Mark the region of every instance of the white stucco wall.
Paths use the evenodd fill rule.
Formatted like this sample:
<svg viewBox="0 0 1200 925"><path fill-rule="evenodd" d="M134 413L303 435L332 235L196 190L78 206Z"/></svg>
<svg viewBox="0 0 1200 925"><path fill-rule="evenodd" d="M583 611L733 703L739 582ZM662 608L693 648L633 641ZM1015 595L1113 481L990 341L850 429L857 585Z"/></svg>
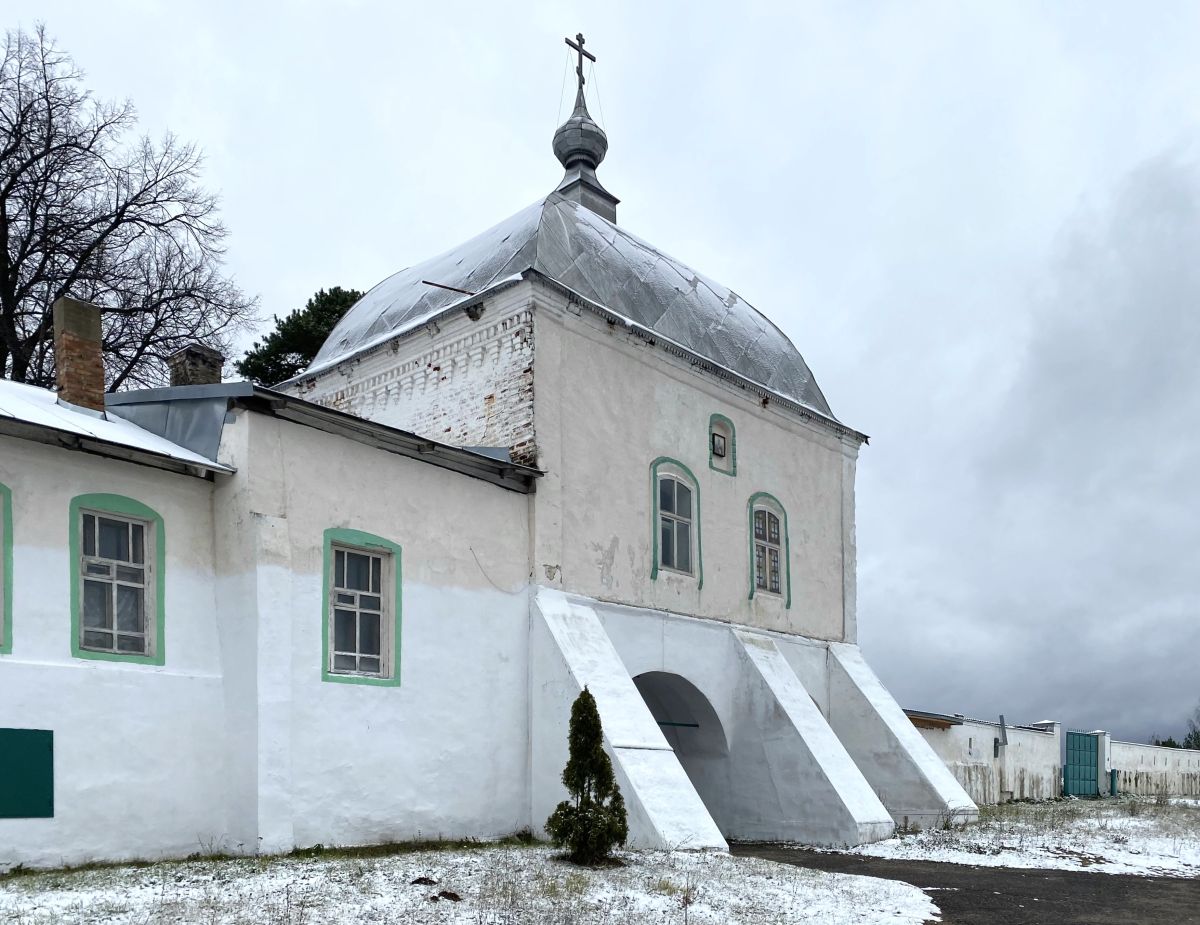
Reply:
<svg viewBox="0 0 1200 925"><path fill-rule="evenodd" d="M13 514L13 644L11 654L0 655L0 726L54 731L55 815L50 819L0 819L0 864L54 865L159 854L187 855L221 841L225 835L224 741L221 732L221 682L214 608L211 482L21 440L0 437L0 481L11 487ZM136 499L162 515L166 536L165 583L165 662L164 666L78 659L71 655L69 503L76 494L109 492Z"/></svg>
<svg viewBox="0 0 1200 925"><path fill-rule="evenodd" d="M965 718L961 724L937 729L918 725L917 729L977 804L994 804L1011 800L1042 800L1057 798L1062 791L1061 727L1056 723L1043 730L1011 725L1007 727L1008 746L1001 745L996 756L995 740L1001 736L999 724Z"/></svg>
<svg viewBox="0 0 1200 925"><path fill-rule="evenodd" d="M890 834L891 822L822 714L827 690L828 644L770 631L748 633L772 654L765 662L747 657L745 645L727 623L586 600L598 617L630 677L635 679L653 672L676 677L692 685L711 709L726 744L723 755L714 747L698 757L682 751L685 767L716 822L729 837L799 840L814 844L837 845L871 841ZM666 739L677 746L689 732L666 730ZM800 691L819 708L806 709ZM796 669L797 663L807 669L802 677Z"/></svg>
<svg viewBox="0 0 1200 925"><path fill-rule="evenodd" d="M1110 746L1111 767L1118 771L1118 792L1143 795L1200 796L1200 751L1195 750L1166 748L1113 740Z"/></svg>
<svg viewBox="0 0 1200 925"><path fill-rule="evenodd" d="M829 647L829 723L898 825L925 828L970 821L978 817L978 809L958 781L921 736L869 666L857 646L833 642Z"/></svg>
<svg viewBox="0 0 1200 925"><path fill-rule="evenodd" d="M241 787L257 795L257 822L264 849L444 836L500 836L528 826L527 565L527 497L481 481L264 416L243 412L228 429L223 454L240 469L217 490L218 547L231 550L225 574L232 596L257 603L248 634L258 654L254 712L236 703L227 710L231 733L244 742L237 772ZM374 533L403 547L401 685L385 688L321 680L323 531L332 526ZM246 545L258 552L234 562Z"/></svg>
<svg viewBox="0 0 1200 925"><path fill-rule="evenodd" d="M540 467L547 471L536 496L534 565L537 581L600 599L826 639L853 637L853 475L857 444L768 405L752 394L692 368L688 363L585 311L570 308L559 294L529 282L534 291L535 417ZM698 480L703 578L662 571L652 580L652 530L651 463L663 456L683 463ZM781 596L757 592L751 601L749 501L756 492L772 493L786 510L790 545L791 608ZM736 476L709 468L709 420L715 412L730 418L736 427Z"/></svg>

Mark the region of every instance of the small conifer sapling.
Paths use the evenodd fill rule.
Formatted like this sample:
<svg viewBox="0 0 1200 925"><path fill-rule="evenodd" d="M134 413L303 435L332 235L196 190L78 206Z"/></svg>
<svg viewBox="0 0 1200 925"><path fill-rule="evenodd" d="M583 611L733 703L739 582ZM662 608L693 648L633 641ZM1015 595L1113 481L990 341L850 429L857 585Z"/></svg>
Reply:
<svg viewBox="0 0 1200 925"><path fill-rule="evenodd" d="M611 761L603 747L603 731L595 699L586 686L573 703L569 725L569 759L561 777L572 798L560 803L547 821L546 828L557 847L567 847L571 862L583 865L597 864L605 859L614 848L625 845L628 833L625 805L615 778Z"/></svg>

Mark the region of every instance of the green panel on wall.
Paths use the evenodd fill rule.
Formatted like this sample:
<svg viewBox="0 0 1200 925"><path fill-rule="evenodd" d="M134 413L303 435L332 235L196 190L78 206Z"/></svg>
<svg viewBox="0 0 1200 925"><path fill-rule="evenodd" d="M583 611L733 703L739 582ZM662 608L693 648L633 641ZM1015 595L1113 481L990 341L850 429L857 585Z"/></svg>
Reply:
<svg viewBox="0 0 1200 925"><path fill-rule="evenodd" d="M53 731L45 730L0 728L0 818L51 818L54 814Z"/></svg>

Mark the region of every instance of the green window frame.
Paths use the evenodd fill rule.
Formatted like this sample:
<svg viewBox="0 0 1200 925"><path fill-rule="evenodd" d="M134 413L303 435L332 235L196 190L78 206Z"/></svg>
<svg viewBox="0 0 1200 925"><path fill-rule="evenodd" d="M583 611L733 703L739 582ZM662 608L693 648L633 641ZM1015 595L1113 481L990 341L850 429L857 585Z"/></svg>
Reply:
<svg viewBox="0 0 1200 925"><path fill-rule="evenodd" d="M709 468L724 475L735 477L737 472L737 452L736 429L731 419L721 413L714 413L710 415L707 437ZM717 433L726 439L726 456L727 464L723 465L718 461L722 458L715 456L714 437ZM721 434L722 429L727 430L727 434Z"/></svg>
<svg viewBox="0 0 1200 925"><path fill-rule="evenodd" d="M13 613L12 608L13 580L13 532L12 493L8 486L0 482L0 655L10 654L12 650Z"/></svg>
<svg viewBox="0 0 1200 925"><path fill-rule="evenodd" d="M662 456L655 459L650 465L652 557L651 579L656 580L661 570L660 565L660 477L669 476L679 479L681 475L690 485L694 502L694 511L692 515L691 522L695 537L695 550L693 575L698 579L698 588L702 590L704 582L702 548L701 505L699 483L692 471L683 462L670 457ZM671 569L666 569L674 574L689 574ZM664 468L675 471L660 472Z"/></svg>
<svg viewBox="0 0 1200 925"><path fill-rule="evenodd" d="M790 578L790 541L786 509L775 496L767 492L755 492L748 501L749 588L748 600L754 600L757 591L761 590L773 596L783 596L785 608L790 609L792 602ZM755 510L764 510L779 517L781 526L782 578L781 594L757 588L755 517Z"/></svg>
<svg viewBox="0 0 1200 925"><path fill-rule="evenodd" d="M70 503L70 564L71 650L74 657L82 659L124 662L160 666L165 665L165 589L166 533L163 518L156 511L139 501L122 495L105 493L92 493L75 496ZM110 514L120 519L139 521L149 528L144 541L150 546L150 554L145 556L145 565L151 573L146 582L146 590L151 592L145 614L148 637L146 653L112 652L86 648L82 645L83 567L82 521L85 513Z"/></svg>
<svg viewBox="0 0 1200 925"><path fill-rule="evenodd" d="M323 537L322 626L322 681L381 686L399 686L401 682L402 580L402 549L400 545L381 537L358 530L343 528L327 528ZM382 569L379 591L386 598L390 592L390 613L385 609L388 633L384 633L381 625L381 653L386 644L387 674L383 676L334 670L333 665L332 639L335 584L335 552L339 549L386 557L386 567Z"/></svg>

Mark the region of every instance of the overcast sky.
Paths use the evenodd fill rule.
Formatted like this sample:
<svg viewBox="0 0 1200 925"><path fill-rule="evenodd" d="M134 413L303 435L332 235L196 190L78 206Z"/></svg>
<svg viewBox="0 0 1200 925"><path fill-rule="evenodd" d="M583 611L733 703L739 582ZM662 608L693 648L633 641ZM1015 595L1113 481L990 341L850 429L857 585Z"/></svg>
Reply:
<svg viewBox="0 0 1200 925"><path fill-rule="evenodd" d="M5 5L5 26L45 23L100 96L133 99L148 132L174 131L207 151L206 184L221 192L230 236L229 267L245 290L262 295L264 313L285 313L330 284L367 288L394 271L450 248L546 194L562 175L549 142L570 101L564 36L582 30L598 57L590 104L611 139L601 178L620 199L620 224L737 291L781 326L802 351L839 418L872 436L859 461L859 633L868 658L904 706L1020 721L1048 718L1133 739L1179 731L1200 698L1200 433L1200 5L1193 3L618 3L301 3L281 4L19 1Z"/></svg>

